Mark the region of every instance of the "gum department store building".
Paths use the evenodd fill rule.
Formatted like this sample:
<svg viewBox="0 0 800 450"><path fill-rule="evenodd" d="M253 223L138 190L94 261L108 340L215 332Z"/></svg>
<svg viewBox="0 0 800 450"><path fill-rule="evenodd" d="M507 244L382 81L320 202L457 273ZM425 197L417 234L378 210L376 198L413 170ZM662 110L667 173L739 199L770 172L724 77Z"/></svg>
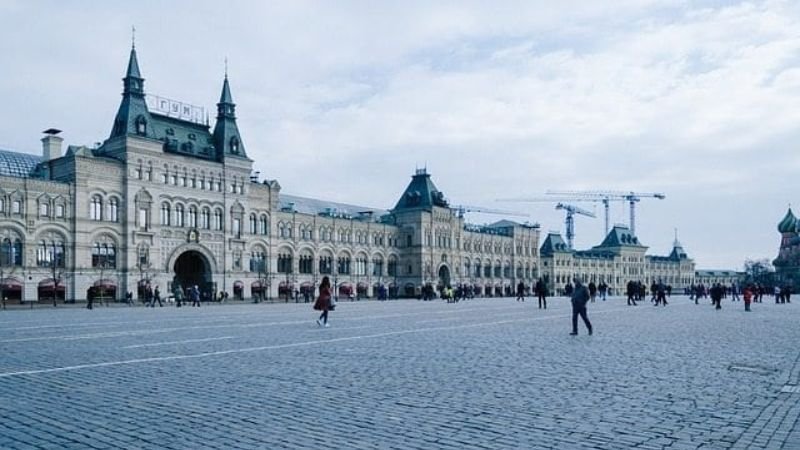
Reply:
<svg viewBox="0 0 800 450"><path fill-rule="evenodd" d="M564 284L571 275L597 281L605 280L617 294L629 279L649 281L660 279L679 287L691 284L695 266L678 245L668 257L644 257L644 248L623 228L616 227L601 245L587 252L568 251L559 236L550 234L539 252L540 226L504 220L479 227L464 222L463 211L451 207L425 170L418 170L392 210L387 211L282 194L277 180L258 180L238 128L229 83L226 75L213 129L189 106L171 103L158 107L167 100L146 96L135 49L131 50L121 101L109 138L96 148L70 145L64 153L58 129L45 131L42 156L0 150L0 289L10 303L59 299L84 301L90 296L122 300L128 291L140 296L145 285L158 286L165 297L177 287L199 286L209 298L222 290L237 298L274 298L313 290L324 275L330 277L340 295L407 297L419 295L423 285L470 285L477 295L509 295L520 281L530 287L542 276L552 288Z"/></svg>

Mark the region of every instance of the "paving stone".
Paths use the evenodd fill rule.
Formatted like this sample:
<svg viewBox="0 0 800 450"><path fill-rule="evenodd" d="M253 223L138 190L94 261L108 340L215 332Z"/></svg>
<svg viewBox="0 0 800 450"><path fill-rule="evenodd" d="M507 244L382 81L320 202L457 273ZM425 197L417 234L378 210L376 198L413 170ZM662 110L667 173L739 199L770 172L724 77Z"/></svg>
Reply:
<svg viewBox="0 0 800 450"><path fill-rule="evenodd" d="M678 296L665 308L627 308L622 298L588 305L597 334L569 336L569 301L553 298L546 311L508 299L478 299L457 304L411 301L342 303L331 315L331 328L317 328L314 312L306 304L232 305L204 308L131 308L14 310L0 313L0 437L1 448L365 448L478 448L672 448L795 448L800 441L800 394L779 393L784 385L800 385L799 312L795 305L755 304L753 313L745 316L738 304L724 303L722 312ZM731 371L729 367L757 367L759 372Z"/></svg>

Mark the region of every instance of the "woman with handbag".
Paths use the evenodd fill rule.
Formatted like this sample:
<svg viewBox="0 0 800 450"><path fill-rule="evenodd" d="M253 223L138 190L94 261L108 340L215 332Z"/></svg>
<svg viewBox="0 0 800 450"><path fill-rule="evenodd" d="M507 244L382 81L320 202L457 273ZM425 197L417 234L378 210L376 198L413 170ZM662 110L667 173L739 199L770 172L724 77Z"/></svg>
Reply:
<svg viewBox="0 0 800 450"><path fill-rule="evenodd" d="M319 287L319 295L313 307L315 310L322 311L322 313L316 322L320 326L328 327L329 326L327 322L329 310L333 310L332 304L331 289L329 277L324 276Z"/></svg>

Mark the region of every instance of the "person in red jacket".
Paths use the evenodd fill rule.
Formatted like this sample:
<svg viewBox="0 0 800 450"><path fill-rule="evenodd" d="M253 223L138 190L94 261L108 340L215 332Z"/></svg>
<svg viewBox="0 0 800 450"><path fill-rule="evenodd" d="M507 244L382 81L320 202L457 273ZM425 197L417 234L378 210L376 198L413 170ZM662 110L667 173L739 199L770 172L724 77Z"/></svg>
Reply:
<svg viewBox="0 0 800 450"><path fill-rule="evenodd" d="M742 294L745 308L745 311L749 312L751 311L750 306L752 300L753 294L751 286L748 285L744 290Z"/></svg>
<svg viewBox="0 0 800 450"><path fill-rule="evenodd" d="M329 310L333 309L331 301L331 289L329 277L325 276L322 281L319 287L319 295L313 307L314 309L322 312L317 322L318 326L328 327L329 326L327 322Z"/></svg>

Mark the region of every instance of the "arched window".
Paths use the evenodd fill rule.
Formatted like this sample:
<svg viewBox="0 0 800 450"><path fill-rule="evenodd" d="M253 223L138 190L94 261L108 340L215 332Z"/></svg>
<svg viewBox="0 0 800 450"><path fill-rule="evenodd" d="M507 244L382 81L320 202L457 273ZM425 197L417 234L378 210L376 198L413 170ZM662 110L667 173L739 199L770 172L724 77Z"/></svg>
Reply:
<svg viewBox="0 0 800 450"><path fill-rule="evenodd" d="M115 198L111 198L108 203L107 208L107 220L113 222L118 222L118 200Z"/></svg>
<svg viewBox="0 0 800 450"><path fill-rule="evenodd" d="M251 214L249 217L249 230L250 234L256 234L257 232L257 218L255 214Z"/></svg>
<svg viewBox="0 0 800 450"><path fill-rule="evenodd" d="M232 154L238 154L239 152L239 143L240 145L239 139L235 136L233 136L230 140L230 150Z"/></svg>
<svg viewBox="0 0 800 450"><path fill-rule="evenodd" d="M223 222L223 214L222 210L217 209L214 213L214 216L213 229L218 231L222 230Z"/></svg>
<svg viewBox="0 0 800 450"><path fill-rule="evenodd" d="M22 266L22 243L19 238L13 241L9 238L5 238L0 249L0 266Z"/></svg>
<svg viewBox="0 0 800 450"><path fill-rule="evenodd" d="M201 214L201 228L204 229L210 229L210 210L207 208L203 208Z"/></svg>
<svg viewBox="0 0 800 450"><path fill-rule="evenodd" d="M355 270L355 275L359 275L361 276L366 275L367 271L367 260L365 257L361 256L356 259Z"/></svg>
<svg viewBox="0 0 800 450"><path fill-rule="evenodd" d="M166 226L170 225L170 219L171 215L170 206L168 203L162 203L161 208L161 225L166 225Z"/></svg>
<svg viewBox="0 0 800 450"><path fill-rule="evenodd" d="M174 225L178 227L183 227L185 226L184 217L184 208L182 205L178 204L175 208L175 220Z"/></svg>
<svg viewBox="0 0 800 450"><path fill-rule="evenodd" d="M92 249L92 267L97 268L116 268L116 249L114 244L109 242L94 242Z"/></svg>
<svg viewBox="0 0 800 450"><path fill-rule="evenodd" d="M332 274L332 256L320 256L319 261L319 265L318 269L320 274Z"/></svg>
<svg viewBox="0 0 800 450"><path fill-rule="evenodd" d="M312 255L308 254L304 255L301 255L299 259L299 273L304 274L309 274L313 273L313 264L314 260Z"/></svg>
<svg viewBox="0 0 800 450"><path fill-rule="evenodd" d="M264 273L266 270L266 259L265 254L262 250L258 249L251 252L250 259L250 271Z"/></svg>
<svg viewBox="0 0 800 450"><path fill-rule="evenodd" d="M377 277L383 276L383 259L379 257L374 257L372 263L373 263L372 276L379 276Z"/></svg>
<svg viewBox="0 0 800 450"><path fill-rule="evenodd" d="M198 223L197 218L198 220L197 213L197 209L194 205L189 207L188 218L188 226L192 228L196 228Z"/></svg>
<svg viewBox="0 0 800 450"><path fill-rule="evenodd" d="M63 242L59 240L41 240L37 248L37 265L40 267L64 267L65 263L65 247Z"/></svg>
<svg viewBox="0 0 800 450"><path fill-rule="evenodd" d="M346 256L337 258L337 274L351 274L351 259Z"/></svg>
<svg viewBox="0 0 800 450"><path fill-rule="evenodd" d="M292 262L293 264L293 258L291 254L278 254L278 262L277 273L292 273L293 271Z"/></svg>
<svg viewBox="0 0 800 450"><path fill-rule="evenodd" d="M102 200L99 196L95 196L91 198L90 209L90 219L96 221L102 220Z"/></svg>
<svg viewBox="0 0 800 450"><path fill-rule="evenodd" d="M145 136L147 133L147 122L143 115L142 117L141 115L137 117L136 122L136 132L138 135Z"/></svg>

